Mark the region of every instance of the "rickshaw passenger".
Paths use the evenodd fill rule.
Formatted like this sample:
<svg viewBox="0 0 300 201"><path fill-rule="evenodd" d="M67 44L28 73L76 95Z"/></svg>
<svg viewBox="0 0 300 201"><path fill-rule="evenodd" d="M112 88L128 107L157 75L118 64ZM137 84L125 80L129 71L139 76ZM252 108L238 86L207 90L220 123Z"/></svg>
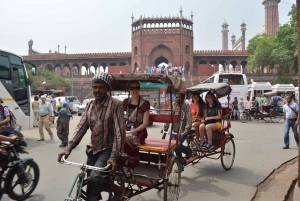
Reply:
<svg viewBox="0 0 300 201"><path fill-rule="evenodd" d="M185 94L179 93L177 94L176 95L176 100L172 105L172 107L176 110L180 110L180 106L181 107L181 111L183 111L185 115L185 116L182 123L182 130L180 134L180 143L177 147L175 151L176 152L176 156L182 159L184 165L188 164L187 163L187 160L192 156L192 152L190 148L189 147L182 144L185 141L186 137L190 130L192 125L192 119L189 104L184 101ZM173 131L172 129L173 137L174 141L177 137L180 126L180 122L177 122L173 124ZM186 154L186 158L187 159L183 161L182 153ZM165 124L163 129L166 130L168 124Z"/></svg>
<svg viewBox="0 0 300 201"><path fill-rule="evenodd" d="M131 81L129 84L129 89L131 96L131 98L123 100L123 107L126 112L127 119L126 128L126 134L124 151L128 156L129 162L128 160L128 165L132 174L134 172L134 168L139 166L139 148L141 144L144 144L148 134L146 128L148 124L150 111L150 102L144 99L140 95L140 83L137 81ZM126 175L130 178L131 174Z"/></svg>
<svg viewBox="0 0 300 201"><path fill-rule="evenodd" d="M205 117L203 122L200 126L199 128L201 141L199 143L200 146L207 150L212 150L215 148L212 144L212 132L216 130L221 129L222 125L222 118L221 113L222 115L222 109L213 93L209 92L208 92L205 97L206 106L205 113ZM208 139L208 143L207 144L204 140L204 136L205 132L206 131Z"/></svg>
<svg viewBox="0 0 300 201"><path fill-rule="evenodd" d="M264 100L263 104L262 105L262 110L263 110L268 113L269 113L271 106L273 103L273 101L270 96L263 96L265 97Z"/></svg>
<svg viewBox="0 0 300 201"><path fill-rule="evenodd" d="M204 116L204 110L205 104L203 100L198 93L196 93L192 95L192 102L190 103L190 107L192 118L192 128L193 126L196 130L195 132L196 138L197 143L199 140L199 127L201 123L201 121Z"/></svg>

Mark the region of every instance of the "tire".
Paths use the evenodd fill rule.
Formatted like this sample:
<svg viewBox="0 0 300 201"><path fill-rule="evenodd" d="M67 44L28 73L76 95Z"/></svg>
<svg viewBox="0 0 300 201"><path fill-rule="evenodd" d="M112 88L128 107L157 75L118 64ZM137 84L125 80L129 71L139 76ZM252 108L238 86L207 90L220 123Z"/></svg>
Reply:
<svg viewBox="0 0 300 201"><path fill-rule="evenodd" d="M281 115L278 111L274 111L276 112L271 113L270 117L271 115L271 121L274 123L278 123L281 119Z"/></svg>
<svg viewBox="0 0 300 201"><path fill-rule="evenodd" d="M227 138L225 143L223 147L221 147L221 161L222 167L226 170L232 169L231 168L234 162L235 158L235 144L232 138Z"/></svg>
<svg viewBox="0 0 300 201"><path fill-rule="evenodd" d="M78 112L78 116L81 116L83 114L79 113Z"/></svg>
<svg viewBox="0 0 300 201"><path fill-rule="evenodd" d="M266 122L270 122L271 120L271 114L267 114L269 115L263 115L263 120Z"/></svg>
<svg viewBox="0 0 300 201"><path fill-rule="evenodd" d="M8 195L11 199L16 200L24 200L28 198L35 189L38 183L40 174L38 165L33 161L31 160L32 161L27 161L23 163L25 172L29 182L24 184L17 184L16 186L16 182L18 179L18 175L17 171L13 171L6 179L7 185Z"/></svg>
<svg viewBox="0 0 300 201"><path fill-rule="evenodd" d="M246 123L250 120L250 116L248 112L243 112L242 117L241 115L240 120L242 123Z"/></svg>
<svg viewBox="0 0 300 201"><path fill-rule="evenodd" d="M152 126L153 124L153 122L148 122L148 126Z"/></svg>
<svg viewBox="0 0 300 201"><path fill-rule="evenodd" d="M179 198L180 189L181 179L181 169L182 171L181 163L179 159L175 157L172 157L170 161L171 163L168 168L168 177L164 182L164 201L177 201Z"/></svg>

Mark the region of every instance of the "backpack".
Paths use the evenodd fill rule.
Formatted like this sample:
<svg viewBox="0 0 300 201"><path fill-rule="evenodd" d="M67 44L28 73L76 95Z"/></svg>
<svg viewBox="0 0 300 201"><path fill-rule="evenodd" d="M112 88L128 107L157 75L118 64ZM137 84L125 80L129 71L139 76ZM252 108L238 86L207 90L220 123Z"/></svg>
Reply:
<svg viewBox="0 0 300 201"><path fill-rule="evenodd" d="M9 110L10 119L9 123L11 127L15 128L16 124L17 124L17 120L12 111L6 106L4 106L3 111L3 115L4 113L4 108L7 108L8 112Z"/></svg>

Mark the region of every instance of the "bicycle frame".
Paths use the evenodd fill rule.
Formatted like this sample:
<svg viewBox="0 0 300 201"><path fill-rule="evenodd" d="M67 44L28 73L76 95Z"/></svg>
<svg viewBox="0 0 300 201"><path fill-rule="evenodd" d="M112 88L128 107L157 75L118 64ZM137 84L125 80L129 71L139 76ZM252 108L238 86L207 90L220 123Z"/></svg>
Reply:
<svg viewBox="0 0 300 201"><path fill-rule="evenodd" d="M63 156L61 160L61 163L67 165L78 167L83 171L77 175L73 183L67 198L66 197L65 201L81 201L80 197L87 201L93 201L95 200L91 198L86 195L85 191L82 190L82 186L83 188L89 181L89 179L84 179L86 175L87 170L94 170L102 172L107 171L111 166L111 164L109 164L105 167L99 167L91 166L83 164L72 162L65 160L65 156ZM77 181L77 188L76 197L74 198L71 197L73 191L76 183Z"/></svg>

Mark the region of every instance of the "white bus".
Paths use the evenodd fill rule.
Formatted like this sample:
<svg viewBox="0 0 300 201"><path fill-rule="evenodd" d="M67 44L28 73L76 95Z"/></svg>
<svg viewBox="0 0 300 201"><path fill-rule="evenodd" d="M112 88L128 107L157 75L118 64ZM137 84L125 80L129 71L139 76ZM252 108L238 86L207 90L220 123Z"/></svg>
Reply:
<svg viewBox="0 0 300 201"><path fill-rule="evenodd" d="M245 74L239 73L223 73L217 72L214 74L206 80L201 83L227 83L231 86L232 90L231 94L230 95L230 103L232 103L235 97L237 97L239 101L239 98L242 97L244 101L246 100L248 93L248 84L247 79ZM222 105L223 106L227 106L228 102L227 97L222 97L224 98L220 98L219 100Z"/></svg>
<svg viewBox="0 0 300 201"><path fill-rule="evenodd" d="M256 97L258 93L259 94L262 95L267 92L271 92L272 90L272 86L270 82L252 82L252 83L248 85L248 95L251 101L252 97Z"/></svg>
<svg viewBox="0 0 300 201"><path fill-rule="evenodd" d="M6 51L0 50L0 89L1 93L0 96L3 100L3 105L8 107L14 114L17 119L17 123L24 129L29 129L33 127L33 113L31 105L31 90L29 85L29 81L27 71L23 59L19 56L15 54ZM36 73L36 67L33 72Z"/></svg>
<svg viewBox="0 0 300 201"><path fill-rule="evenodd" d="M295 90L296 92L295 88L293 84L276 84L272 86L272 91L277 92L278 95L283 97L287 94L291 94L295 95Z"/></svg>

